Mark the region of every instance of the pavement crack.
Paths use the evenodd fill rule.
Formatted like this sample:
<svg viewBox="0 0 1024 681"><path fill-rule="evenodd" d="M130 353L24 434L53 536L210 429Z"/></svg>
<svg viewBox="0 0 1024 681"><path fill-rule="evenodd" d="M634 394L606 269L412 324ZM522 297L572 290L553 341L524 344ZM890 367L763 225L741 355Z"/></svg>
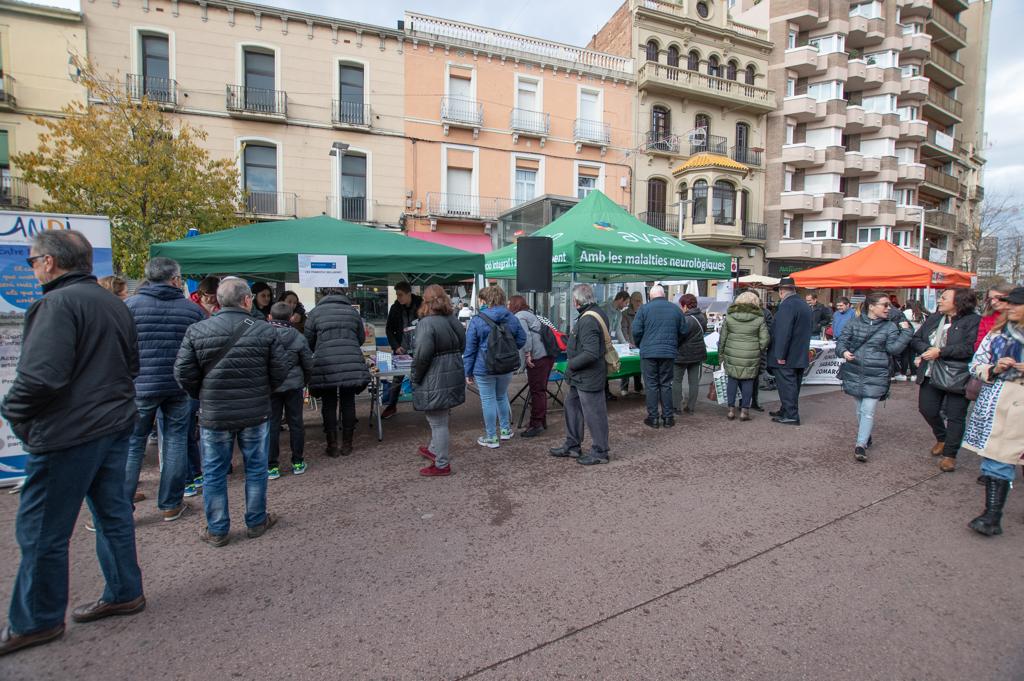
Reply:
<svg viewBox="0 0 1024 681"><path fill-rule="evenodd" d="M506 657L457 677L454 681L461 681L475 677L560 642L568 639L625 615L632 613L741 566L844 520L889 500L943 475L943 472L939 471L907 486L898 489L875 500L777 543L742 559L725 565L689 582L661 593L641 602L610 614L571 630L559 636L539 643L527 649Z"/></svg>

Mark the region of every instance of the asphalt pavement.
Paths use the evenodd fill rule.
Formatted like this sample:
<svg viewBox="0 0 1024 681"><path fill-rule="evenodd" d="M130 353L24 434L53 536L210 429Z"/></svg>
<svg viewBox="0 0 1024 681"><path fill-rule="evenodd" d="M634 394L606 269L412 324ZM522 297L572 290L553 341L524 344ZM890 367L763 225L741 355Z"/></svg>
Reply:
<svg viewBox="0 0 1024 681"><path fill-rule="evenodd" d="M933 437L916 410L916 386L896 383L892 398L879 408L869 463L856 463L851 453L856 426L852 400L833 390L810 395L802 403L802 427L777 426L761 413L750 423L733 422L702 396L696 415L680 417L674 429L645 428L642 397L631 396L610 404L612 464L586 468L545 454L564 434L560 412L553 413L545 437L513 440L496 450L478 448L479 402L475 395L453 415L452 477L421 479L416 447L428 439L427 423L407 405L385 425L384 443L372 437L362 402L354 456L326 460L317 416L308 414L308 473L269 482L269 506L282 520L259 540L244 538L241 465L230 479L232 542L220 550L200 543L201 496L189 501L194 512L175 523L162 522L154 503L158 471L151 455L140 485L149 498L137 505L138 546L148 604L143 614L82 625L71 623L61 641L0 659L2 681L148 679L597 679L986 681L1024 678L1024 498L1011 491L1002 537L984 538L965 526L983 507L982 488L976 484L977 458L965 451L955 474L941 474L929 452ZM71 544L71 604L96 599L103 588L90 534L80 522ZM0 506L0 603L7 604L18 559L13 526L18 497L2 494Z"/></svg>

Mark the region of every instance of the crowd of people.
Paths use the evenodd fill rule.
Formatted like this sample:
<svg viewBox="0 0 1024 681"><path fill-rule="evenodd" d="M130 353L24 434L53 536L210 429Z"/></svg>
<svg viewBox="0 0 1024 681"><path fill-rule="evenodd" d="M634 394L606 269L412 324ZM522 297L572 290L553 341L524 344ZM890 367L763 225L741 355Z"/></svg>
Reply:
<svg viewBox="0 0 1024 681"><path fill-rule="evenodd" d="M199 539L216 548L230 542L227 482L236 443L244 466L246 537L260 538L278 522L267 506L267 481L281 477L281 434L287 423L291 474L306 473L303 408L307 392L319 401L327 458L352 454L356 398L370 383L374 360L365 356L366 326L346 289L328 289L308 314L292 291L275 298L269 285L233 277L206 277L189 296L176 261L155 257L145 265L146 282L130 297L124 281L112 276L99 283L92 273L92 248L80 232L48 231L34 236L28 261L44 292L26 313L22 356L1 411L29 454L15 533L22 553L6 627L0 633L0 655L56 639L64 633L68 594L68 546L83 499L87 502L106 588L97 600L74 609L71 618L80 623L139 613L146 604L135 548L134 504L143 498L137 489L139 473L155 427L162 459L157 504L164 521L174 522L190 510L184 498L201 494L206 521ZM781 405L771 418L778 425L800 426L799 397L812 337L836 337L843 391L854 398L858 425L853 458L867 462L877 405L889 396L894 379L911 374L918 380L919 411L933 431L940 470L952 472L961 446L981 455L986 511L968 524L980 534L1000 535L1002 511L1024 447L1024 424L1018 408L1024 398L1024 288L998 287L988 292L982 317L973 290L944 290L932 315L912 304L901 310L888 293L868 293L858 311L843 297L833 311L812 293L802 301L792 280L783 278L778 288L780 302L772 313L752 290L738 294L719 326L718 358L727 378L725 419L750 421L758 405L758 384L766 370L774 377ZM398 284L385 328L394 355L410 354L413 408L425 416L431 439L419 449L425 478L451 475L450 415L472 389L479 393L484 424L477 444L494 450L515 437L508 394L514 371L525 371L532 412L522 438L542 437L548 428L547 390L556 362L564 351L564 439L548 454L591 466L610 462L608 411L611 378L627 393L631 376L623 376L615 342L638 348L645 401L647 427L668 428L695 412L709 324L693 294L670 302L662 285L650 286L648 299L622 291L602 305L589 284L575 285L569 294L578 317L565 337L524 299L492 284L477 292L478 312L463 325L445 288L431 284L418 296L406 282ZM396 414L402 377L397 377L382 416Z"/></svg>

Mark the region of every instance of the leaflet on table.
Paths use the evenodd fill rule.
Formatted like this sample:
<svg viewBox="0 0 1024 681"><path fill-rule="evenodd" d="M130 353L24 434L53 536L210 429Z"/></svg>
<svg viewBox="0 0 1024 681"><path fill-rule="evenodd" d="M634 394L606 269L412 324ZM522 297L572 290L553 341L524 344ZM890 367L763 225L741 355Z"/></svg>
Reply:
<svg viewBox="0 0 1024 681"><path fill-rule="evenodd" d="M376 356L376 362L378 369L382 372L399 371L411 368L413 359L411 355L406 354L402 355L395 355L391 352L383 351L377 351Z"/></svg>
<svg viewBox="0 0 1024 681"><path fill-rule="evenodd" d="M613 347L620 357L636 356L639 355L639 349L632 347L628 344L618 343L613 343Z"/></svg>

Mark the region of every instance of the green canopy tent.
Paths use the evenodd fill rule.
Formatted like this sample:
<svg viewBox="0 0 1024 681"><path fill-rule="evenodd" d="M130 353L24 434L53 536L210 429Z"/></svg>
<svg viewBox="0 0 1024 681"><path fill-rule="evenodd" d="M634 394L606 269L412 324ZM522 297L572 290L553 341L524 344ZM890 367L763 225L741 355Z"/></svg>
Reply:
<svg viewBox="0 0 1024 681"><path fill-rule="evenodd" d="M555 277L577 281L632 282L647 280L725 279L731 278L731 256L682 241L639 220L599 191L592 191L579 204L531 236L547 236L553 239L552 272ZM490 278L516 278L516 244L485 254L485 275Z"/></svg>
<svg viewBox="0 0 1024 681"><path fill-rule="evenodd" d="M434 243L412 239L399 233L379 230L323 216L308 218L258 223L175 241L155 244L150 247L150 255L169 257L180 263L183 273L188 275L233 274L249 278L277 281L298 280L298 254L346 255L351 283L386 284L404 280L417 284L462 280L482 272L484 264L482 255Z"/></svg>

